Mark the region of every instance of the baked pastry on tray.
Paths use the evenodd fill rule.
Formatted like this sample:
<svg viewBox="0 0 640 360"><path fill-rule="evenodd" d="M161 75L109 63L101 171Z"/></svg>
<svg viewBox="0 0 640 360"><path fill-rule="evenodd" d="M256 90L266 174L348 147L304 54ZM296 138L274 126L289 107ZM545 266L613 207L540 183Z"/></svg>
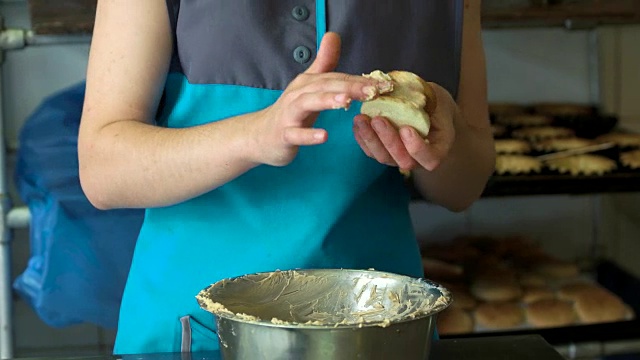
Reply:
<svg viewBox="0 0 640 360"><path fill-rule="evenodd" d="M596 138L597 143L604 143L611 142L622 148L633 148L640 147L640 134L634 133L607 133Z"/></svg>
<svg viewBox="0 0 640 360"><path fill-rule="evenodd" d="M518 114L514 115L507 115L496 117L496 123L506 126L511 127L526 127L547 126L553 124L553 118L550 116L542 114Z"/></svg>
<svg viewBox="0 0 640 360"><path fill-rule="evenodd" d="M593 115L594 111L593 107L589 105L572 103L555 103L547 102L545 103L539 103L534 105L533 108L534 112L540 114L544 114L554 116L580 116Z"/></svg>
<svg viewBox="0 0 640 360"><path fill-rule="evenodd" d="M620 162L626 167L633 169L640 169L640 150L634 150L632 151L628 151L621 154L620 155Z"/></svg>
<svg viewBox="0 0 640 360"><path fill-rule="evenodd" d="M526 314L528 322L532 325L538 328L542 328L559 327L571 325L575 323L577 319L576 313L572 302L564 300L554 299L543 299L529 304L526 308Z"/></svg>
<svg viewBox="0 0 640 360"><path fill-rule="evenodd" d="M546 162L546 166L551 170L555 170L561 173L567 173L574 176L583 175L603 175L617 169L617 162L603 156L583 154L562 158L550 160Z"/></svg>
<svg viewBox="0 0 640 360"><path fill-rule="evenodd" d="M580 148L588 146L595 145L596 143L595 141L587 139L574 137L568 137L570 138L551 139L547 139L538 141L533 144L534 149L545 152L552 152L568 150Z"/></svg>
<svg viewBox="0 0 640 360"><path fill-rule="evenodd" d="M473 331L474 325L473 319L468 312L460 308L448 308L438 315L437 322L438 332L443 335L452 335L470 333Z"/></svg>
<svg viewBox="0 0 640 360"><path fill-rule="evenodd" d="M585 290L579 294L575 301L575 308L579 318L582 323L587 324L601 323L621 321L625 320L630 314L628 307L615 295L607 291L601 291L597 290L593 291Z"/></svg>
<svg viewBox="0 0 640 360"><path fill-rule="evenodd" d="M497 154L525 154L531 151L531 145L526 141L518 139L498 139L494 140L494 144L495 150Z"/></svg>
<svg viewBox="0 0 640 360"><path fill-rule="evenodd" d="M510 174L515 175L522 174L539 173L542 169L542 162L534 157L522 155L496 155L496 161L495 172L500 175Z"/></svg>
<svg viewBox="0 0 640 360"><path fill-rule="evenodd" d="M567 128L550 126L541 126L539 127L531 127L521 128L513 131L512 134L514 138L524 139L532 141L536 141L545 139L562 138L572 137L575 136L575 132L571 129Z"/></svg>
<svg viewBox="0 0 640 360"><path fill-rule="evenodd" d="M499 330L510 329L524 324L525 318L522 306L516 302L487 302L478 306L475 311L475 318L478 325L484 328L494 330Z"/></svg>

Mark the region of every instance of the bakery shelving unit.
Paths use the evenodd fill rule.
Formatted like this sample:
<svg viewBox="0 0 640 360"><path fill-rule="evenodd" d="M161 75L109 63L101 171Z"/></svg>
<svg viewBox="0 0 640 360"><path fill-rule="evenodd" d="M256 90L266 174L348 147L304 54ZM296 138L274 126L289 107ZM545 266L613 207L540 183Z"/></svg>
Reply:
<svg viewBox="0 0 640 360"><path fill-rule="evenodd" d="M563 2L555 0L484 0L483 23L484 28L545 27L563 27L569 29L591 29L599 25L640 23L640 0L576 0ZM2 65L2 56L5 51L14 51L29 46L41 46L65 43L89 43L92 30L97 0L62 0L53 2L49 0L27 0L29 5L31 20L31 29L5 29L0 13L0 70ZM13 357L12 295L10 265L11 229L28 227L29 221L29 211L23 207L14 208L9 199L7 180L7 153L3 131L4 123L2 116L1 75L0 71L0 177L0 247L0 359L8 359ZM546 194L581 194L632 191L640 191L640 176L636 174L617 173L598 178L580 178L556 175L520 176L496 176L491 179L484 194L486 196L539 195ZM597 79L598 66L596 46L592 46L592 78ZM595 81L591 86L593 94L597 94L599 84ZM592 35L593 45L597 45L597 37ZM597 221L598 214L593 214Z"/></svg>

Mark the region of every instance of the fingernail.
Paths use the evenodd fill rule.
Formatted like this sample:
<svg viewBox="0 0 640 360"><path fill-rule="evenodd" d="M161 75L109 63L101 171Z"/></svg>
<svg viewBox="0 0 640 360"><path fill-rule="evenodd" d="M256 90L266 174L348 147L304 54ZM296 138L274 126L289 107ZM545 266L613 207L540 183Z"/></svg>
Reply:
<svg viewBox="0 0 640 360"><path fill-rule="evenodd" d="M314 138L318 140L322 140L324 138L324 134L321 132L315 132L313 136Z"/></svg>
<svg viewBox="0 0 640 360"><path fill-rule="evenodd" d="M342 108L346 110L348 110L350 106L351 102L351 99L345 94L339 94L334 97L334 99L337 103L333 106L334 109L338 109Z"/></svg>
<svg viewBox="0 0 640 360"><path fill-rule="evenodd" d="M384 81L385 82L380 82L377 84L377 88L381 94L387 93L393 91L394 87L393 83L392 82Z"/></svg>
<svg viewBox="0 0 640 360"><path fill-rule="evenodd" d="M362 91L365 96L364 101L368 101L373 99L378 93L378 89L374 86L366 86L362 88Z"/></svg>

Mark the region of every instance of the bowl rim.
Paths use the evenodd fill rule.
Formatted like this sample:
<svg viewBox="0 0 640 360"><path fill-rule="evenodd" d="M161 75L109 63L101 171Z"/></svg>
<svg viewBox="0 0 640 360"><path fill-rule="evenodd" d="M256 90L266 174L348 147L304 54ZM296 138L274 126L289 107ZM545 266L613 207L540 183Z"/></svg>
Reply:
<svg viewBox="0 0 640 360"><path fill-rule="evenodd" d="M451 291L442 285L425 278L419 278L391 272L371 269L324 268L300 268L298 269L281 270L258 272L252 273L221 279L201 290L196 297L197 302L201 309L212 315L217 319L223 319L252 325L270 327L290 329L318 329L351 330L365 328L384 328L409 322L417 321L426 318L436 316L449 307L452 303L452 296ZM443 304L435 307L426 312L420 312L413 316L408 316L407 318L395 321L391 321L388 325L382 327L382 322L378 321L374 322L364 322L360 324L311 324L290 322L282 323L273 323L271 320L259 318L257 320L247 319L232 312L220 312L216 313L207 309L200 297L208 295L212 289L225 283L228 282L252 276L265 276L280 272L295 272L302 273L325 272L328 271L337 271L351 273L362 273L373 274L377 277L387 277L402 278L423 283L440 291L442 298L444 298Z"/></svg>

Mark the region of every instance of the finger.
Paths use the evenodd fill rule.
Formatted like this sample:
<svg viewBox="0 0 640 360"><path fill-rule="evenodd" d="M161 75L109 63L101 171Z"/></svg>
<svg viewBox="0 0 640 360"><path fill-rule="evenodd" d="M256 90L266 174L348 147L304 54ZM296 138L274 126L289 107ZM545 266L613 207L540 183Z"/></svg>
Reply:
<svg viewBox="0 0 640 360"><path fill-rule="evenodd" d="M289 127L285 129L283 135L284 141L288 144L296 146L313 145L321 144L327 141L328 136L327 131L323 129L309 128Z"/></svg>
<svg viewBox="0 0 640 360"><path fill-rule="evenodd" d="M314 113L317 113L321 111L335 109L348 109L352 101L350 97L343 93L335 93L330 92L326 93L304 93L299 95L292 101L288 107L289 110L288 115L296 119L305 119Z"/></svg>
<svg viewBox="0 0 640 360"><path fill-rule="evenodd" d="M442 159L447 154L448 150L446 147L438 145L438 143L428 144L412 127L402 127L400 130L400 136L408 152L416 161L419 164L426 169L432 171L436 169L440 164Z"/></svg>
<svg viewBox="0 0 640 360"><path fill-rule="evenodd" d="M373 158L374 158L379 162L391 166L397 166L394 160L380 140L377 134L371 126L367 118L363 116L356 116L354 119L356 129L356 133L362 140L371 153Z"/></svg>
<svg viewBox="0 0 640 360"><path fill-rule="evenodd" d="M379 94L381 90L390 86L388 82L380 82L360 76L345 74L323 74L321 78L316 78L312 81L309 81L294 91L303 93L312 92L340 92L348 94L352 98L364 101L365 100L374 98Z"/></svg>
<svg viewBox="0 0 640 360"><path fill-rule="evenodd" d="M314 74L330 72L334 70L337 66L339 61L341 48L341 41L340 37L337 33L329 32L323 36L316 58L309 68L306 71L306 73L314 73Z"/></svg>
<svg viewBox="0 0 640 360"><path fill-rule="evenodd" d="M371 152L362 138L359 134L358 130L357 132L355 122L353 127L355 139L358 144L366 155L371 158L375 158Z"/></svg>
<svg viewBox="0 0 640 360"><path fill-rule="evenodd" d="M396 128L388 122L385 118L380 117L376 117L371 120L371 125L375 132L377 133L378 137L398 166L399 167L404 170L412 170L416 165L416 161L407 150Z"/></svg>

